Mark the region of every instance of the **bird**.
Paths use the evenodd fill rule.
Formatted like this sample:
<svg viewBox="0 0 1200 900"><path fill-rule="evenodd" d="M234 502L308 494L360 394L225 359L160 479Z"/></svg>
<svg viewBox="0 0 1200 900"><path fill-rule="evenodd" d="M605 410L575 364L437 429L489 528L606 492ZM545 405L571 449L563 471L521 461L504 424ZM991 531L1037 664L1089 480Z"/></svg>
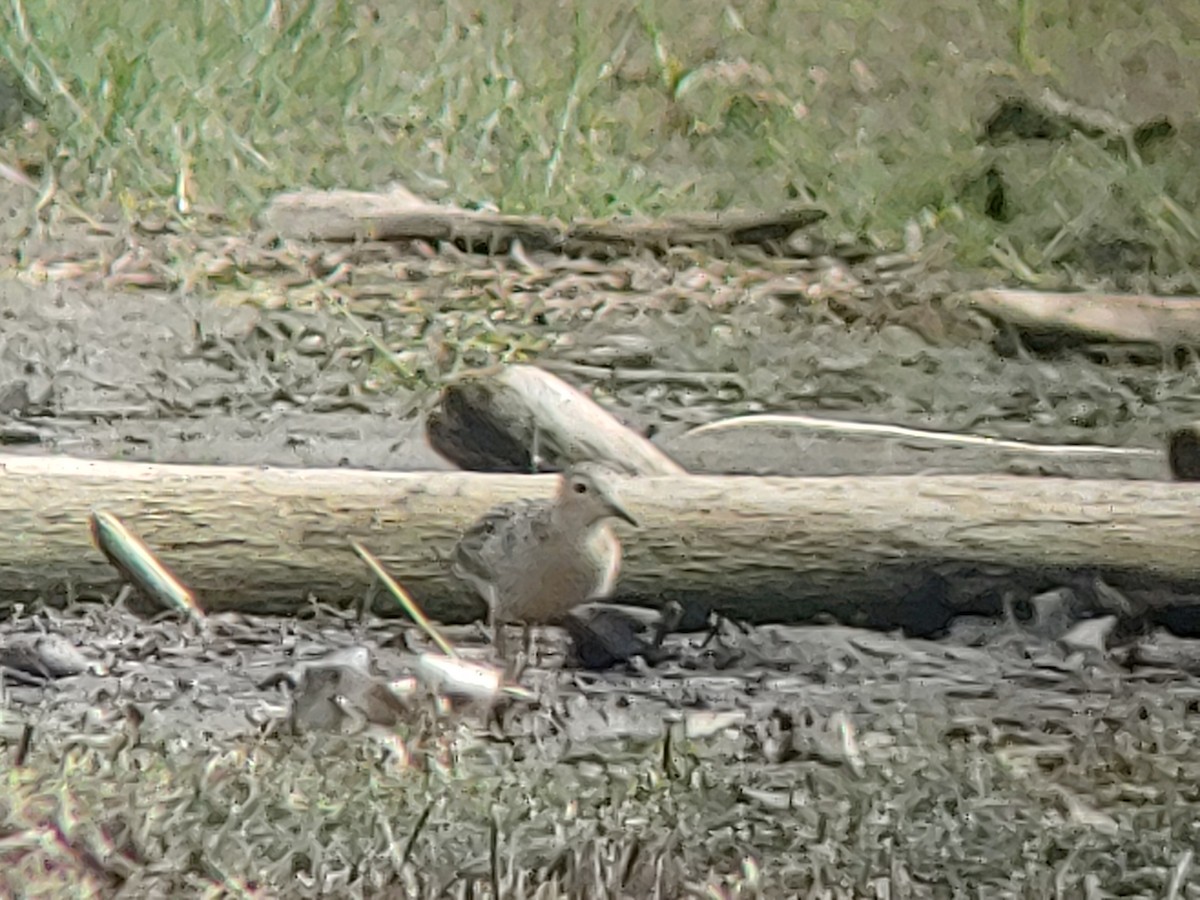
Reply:
<svg viewBox="0 0 1200 900"><path fill-rule="evenodd" d="M502 504L490 509L464 532L454 550L453 573L474 588L487 604L493 645L500 656L504 657L503 628L508 623L521 623L527 650L531 625L555 623L571 609L588 601L610 597L620 572L622 554L620 541L608 522L618 518L637 528L639 524L616 499L610 480L613 473L597 463L579 463L561 473L557 492L552 499L525 500Z"/></svg>

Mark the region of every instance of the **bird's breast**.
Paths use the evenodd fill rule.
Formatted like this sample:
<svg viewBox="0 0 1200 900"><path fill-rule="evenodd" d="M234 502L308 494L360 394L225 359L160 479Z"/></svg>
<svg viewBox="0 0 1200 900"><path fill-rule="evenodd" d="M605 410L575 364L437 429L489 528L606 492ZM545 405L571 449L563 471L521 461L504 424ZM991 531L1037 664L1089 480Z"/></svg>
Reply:
<svg viewBox="0 0 1200 900"><path fill-rule="evenodd" d="M620 571L622 559L622 550L620 542L613 530L606 525L597 529L591 537L592 555L598 562L596 576L591 595L587 599L599 599L609 597L615 588Z"/></svg>
<svg viewBox="0 0 1200 900"><path fill-rule="evenodd" d="M608 596L612 592L619 574L621 559L620 543L610 528L602 527L592 531L582 543L565 540L552 540L544 543L526 557L523 565L512 567L499 590L501 619L531 622L548 622L583 602Z"/></svg>

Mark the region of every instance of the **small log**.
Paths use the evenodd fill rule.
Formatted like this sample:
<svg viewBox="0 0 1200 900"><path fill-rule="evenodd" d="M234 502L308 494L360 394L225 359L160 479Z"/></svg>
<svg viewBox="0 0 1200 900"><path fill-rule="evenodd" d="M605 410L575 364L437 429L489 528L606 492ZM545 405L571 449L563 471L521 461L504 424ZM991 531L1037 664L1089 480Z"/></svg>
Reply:
<svg viewBox="0 0 1200 900"><path fill-rule="evenodd" d="M262 223L285 237L303 240L322 240L344 242L366 240L393 241L418 239L433 242L457 240L486 249L506 249L513 239L520 239L528 249L550 249L560 247L565 237L563 226L541 216L507 216L487 211L468 210L451 204L432 203L397 185L384 192L302 190L280 194L273 198L261 215Z"/></svg>
<svg viewBox="0 0 1200 900"><path fill-rule="evenodd" d="M275 196L260 216L263 224L285 237L304 240L352 241L361 240L395 241L399 240L454 241L483 252L506 252L516 240L527 249L599 255L631 252L643 248L664 252L674 246L702 247L715 252L741 245L767 245L776 253L795 248L785 242L788 237L826 217L826 211L808 204L794 204L778 212L734 211L680 215L654 220L625 219L581 220L568 224L540 216L518 216L429 202L398 185L384 192L298 190Z"/></svg>
<svg viewBox="0 0 1200 900"><path fill-rule="evenodd" d="M1193 539L1200 524L1200 486L1168 482L1038 479L1004 476L822 478L668 477L624 479L618 487L622 502L643 525L638 531L622 526L626 562L614 600L619 602L703 604L749 619L799 620L827 610L852 621L884 623L923 613L931 604L949 610L994 612L1006 591L1052 587L1086 572L1154 608L1174 604L1193 608L1200 585L1200 558ZM203 608L285 613L303 607L309 596L343 606L361 601L373 577L347 543L353 536L374 552L432 616L461 622L482 612L477 597L452 577L447 561L463 528L495 503L551 494L556 484L552 477L158 465L73 459L0 456L0 499L9 538L0 544L0 600L7 604L37 596L112 594L120 578L89 540L89 515L96 507L114 514L139 535L199 598Z"/></svg>
<svg viewBox="0 0 1200 900"><path fill-rule="evenodd" d="M724 419L692 429L665 442L662 447L692 473L806 476L832 475L963 474L995 472L1063 477L1165 479L1168 473L1163 451L1153 448L1042 444L976 435L915 429L892 425L789 414L761 414Z"/></svg>
<svg viewBox="0 0 1200 900"><path fill-rule="evenodd" d="M479 471L526 472L549 469L561 470L574 463L590 460L604 463L615 470L636 475L684 474L684 470L647 439L618 422L614 417L580 391L550 373L532 366L516 365L463 374L444 388L438 405L426 418L427 437L435 450L462 468Z"/></svg>
<svg viewBox="0 0 1200 900"><path fill-rule="evenodd" d="M1011 135L1024 140L1066 139L1074 130L1093 138L1109 138L1124 142L1132 139L1140 132L1155 125L1155 119L1139 127L1119 118L1106 110L1073 102L1046 86L1038 96L1009 95L1005 97L984 125L985 134L990 140L998 142Z"/></svg>
<svg viewBox="0 0 1200 900"><path fill-rule="evenodd" d="M596 254L603 248L603 255L627 254L644 247L664 252L674 246L691 246L716 252L740 245L765 245L777 252L792 247L784 243L790 237L827 217L825 210L806 204L797 204L777 212L753 212L731 211L708 214L679 215L657 220L616 219L607 221L576 221L568 229L565 244L566 251Z"/></svg>
<svg viewBox="0 0 1200 900"><path fill-rule="evenodd" d="M1186 346L1200 344L1200 298L1086 293L1062 293L996 289L970 292L969 301L983 312L1022 328L1064 332L1095 340L1151 344L1167 347Z"/></svg>

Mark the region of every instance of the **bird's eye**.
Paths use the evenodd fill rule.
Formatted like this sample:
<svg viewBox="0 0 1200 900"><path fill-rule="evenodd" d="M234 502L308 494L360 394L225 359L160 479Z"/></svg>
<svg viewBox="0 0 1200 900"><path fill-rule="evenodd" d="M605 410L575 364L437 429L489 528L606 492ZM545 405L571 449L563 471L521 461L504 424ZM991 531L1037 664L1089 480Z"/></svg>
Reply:
<svg viewBox="0 0 1200 900"><path fill-rule="evenodd" d="M575 482L572 487L573 491L578 494L586 494L588 489L586 484L582 482Z"/></svg>

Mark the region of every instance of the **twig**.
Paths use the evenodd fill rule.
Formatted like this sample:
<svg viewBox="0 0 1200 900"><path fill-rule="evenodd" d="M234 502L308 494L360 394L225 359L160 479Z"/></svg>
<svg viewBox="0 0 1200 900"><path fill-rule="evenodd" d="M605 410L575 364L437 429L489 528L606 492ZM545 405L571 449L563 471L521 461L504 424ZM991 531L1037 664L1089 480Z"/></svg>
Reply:
<svg viewBox="0 0 1200 900"><path fill-rule="evenodd" d="M708 388L724 385L746 389L745 381L741 376L730 373L704 372L686 372L656 369L637 369L609 367L552 360L540 360L537 366L549 371L605 380L609 379L626 383L674 383Z"/></svg>
<svg viewBox="0 0 1200 900"><path fill-rule="evenodd" d="M389 575L382 565L381 561L355 539L351 539L350 544L413 619L449 658L458 658L459 655L453 646L445 639L404 588Z"/></svg>

